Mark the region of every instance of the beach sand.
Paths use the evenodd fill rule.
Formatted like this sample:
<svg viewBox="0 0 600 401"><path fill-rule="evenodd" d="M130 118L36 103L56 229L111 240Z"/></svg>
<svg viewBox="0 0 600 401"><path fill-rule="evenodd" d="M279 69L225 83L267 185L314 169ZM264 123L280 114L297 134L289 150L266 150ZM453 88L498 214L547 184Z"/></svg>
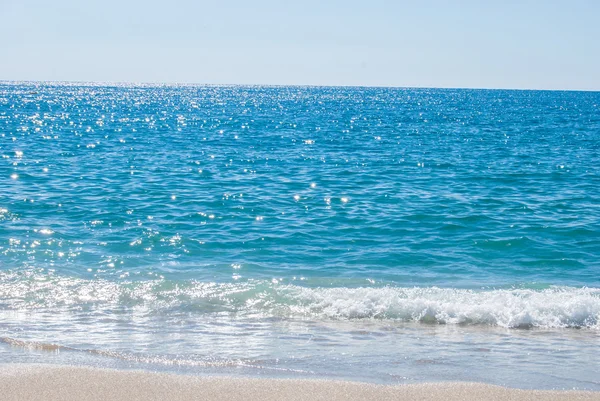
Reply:
<svg viewBox="0 0 600 401"><path fill-rule="evenodd" d="M0 400L59 400L63 401L116 400L132 401L139 400L311 400L468 400L600 400L600 392L550 391L538 391L510 389L491 385L470 383L441 383L388 386L341 381L215 377L200 377L137 371L128 371L75 367L15 364L0 366Z"/></svg>

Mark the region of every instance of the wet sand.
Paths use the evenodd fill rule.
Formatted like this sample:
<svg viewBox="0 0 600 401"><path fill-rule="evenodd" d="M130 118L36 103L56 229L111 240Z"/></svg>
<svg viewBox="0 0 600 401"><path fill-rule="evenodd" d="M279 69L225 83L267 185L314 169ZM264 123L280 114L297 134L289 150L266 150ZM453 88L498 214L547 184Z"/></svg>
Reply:
<svg viewBox="0 0 600 401"><path fill-rule="evenodd" d="M145 400L236 400L242 401L265 400L327 400L331 401L372 400L564 400L600 400L600 392L552 391L521 390L476 383L437 383L394 386L386 386L352 382L297 379L267 379L220 377L200 377L147 372L44 365L0 365L0 400L59 400L63 401L120 400L126 401Z"/></svg>

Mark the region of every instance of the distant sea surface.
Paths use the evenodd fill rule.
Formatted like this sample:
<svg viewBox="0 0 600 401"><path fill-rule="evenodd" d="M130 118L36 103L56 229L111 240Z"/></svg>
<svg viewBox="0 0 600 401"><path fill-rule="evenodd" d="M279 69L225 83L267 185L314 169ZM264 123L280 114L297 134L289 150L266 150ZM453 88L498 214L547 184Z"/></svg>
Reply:
<svg viewBox="0 0 600 401"><path fill-rule="evenodd" d="M371 88L112 85L2 82L0 92L0 362L60 363L205 374L266 375L359 380L389 384L455 380L478 381L525 388L600 389L600 92L580 92Z"/></svg>

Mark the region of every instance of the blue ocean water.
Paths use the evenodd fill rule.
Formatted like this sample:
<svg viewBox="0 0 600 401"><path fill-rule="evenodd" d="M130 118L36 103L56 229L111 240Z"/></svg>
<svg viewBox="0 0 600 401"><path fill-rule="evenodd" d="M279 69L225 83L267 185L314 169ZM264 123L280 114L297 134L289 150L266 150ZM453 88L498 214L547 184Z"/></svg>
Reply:
<svg viewBox="0 0 600 401"><path fill-rule="evenodd" d="M0 84L0 331L0 362L42 361L204 372L255 374L288 374L396 383L433 380L472 380L534 388L600 388L600 258L600 92L584 92L368 88L114 85L4 82Z"/></svg>

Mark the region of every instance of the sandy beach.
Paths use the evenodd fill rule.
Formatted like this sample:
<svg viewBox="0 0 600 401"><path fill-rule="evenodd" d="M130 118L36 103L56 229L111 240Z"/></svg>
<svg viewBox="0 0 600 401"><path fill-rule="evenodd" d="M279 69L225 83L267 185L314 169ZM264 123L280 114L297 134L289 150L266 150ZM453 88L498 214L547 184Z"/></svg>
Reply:
<svg viewBox="0 0 600 401"><path fill-rule="evenodd" d="M0 392L2 400L80 400L130 400L275 400L600 400L600 392L552 391L519 390L474 383L445 383L387 386L350 382L315 380L234 378L226 377L198 377L137 371L125 371L63 366L14 364L1 366L0 371Z"/></svg>

